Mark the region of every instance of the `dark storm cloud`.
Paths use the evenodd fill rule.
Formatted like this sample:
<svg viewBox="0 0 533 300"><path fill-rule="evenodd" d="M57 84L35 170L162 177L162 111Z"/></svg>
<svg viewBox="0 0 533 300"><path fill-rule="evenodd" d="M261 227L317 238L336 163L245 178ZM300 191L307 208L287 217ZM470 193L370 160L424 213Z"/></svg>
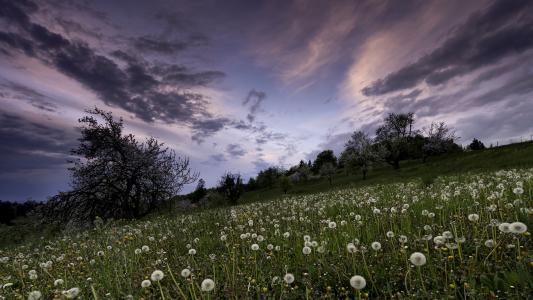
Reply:
<svg viewBox="0 0 533 300"><path fill-rule="evenodd" d="M226 148L226 152L231 156L235 158L238 157L244 156L246 153L246 151L238 144L228 144Z"/></svg>
<svg viewBox="0 0 533 300"><path fill-rule="evenodd" d="M521 137L525 140L529 140L533 134L532 120L533 118L533 101L517 101L511 105L507 105L498 108L457 120L458 128L462 143L470 142L474 138L476 138L496 144L496 142L503 144L520 141ZM512 141L508 138L515 138ZM518 136L520 133L522 136Z"/></svg>
<svg viewBox="0 0 533 300"><path fill-rule="evenodd" d="M430 85L437 85L442 84L455 77L463 75L485 66L493 64L508 56L520 53L533 48L533 2L526 0L509 1L497 0L485 9L470 16L466 22L454 29L450 35L441 46L419 60L396 71L362 89L362 93L367 96L374 96L414 87L423 81Z"/></svg>
<svg viewBox="0 0 533 300"><path fill-rule="evenodd" d="M134 47L138 50L148 52L154 52L166 54L174 54L178 52L186 49L189 45L188 43L180 41L172 41L162 40L155 37L145 36L141 36L143 37L138 37L133 39L132 43Z"/></svg>
<svg viewBox="0 0 533 300"><path fill-rule="evenodd" d="M198 120L193 122L192 127L193 132L192 139L198 143L202 143L206 137L210 136L223 129L226 125L230 124L230 120L226 118L211 118L213 119L202 120Z"/></svg>
<svg viewBox="0 0 533 300"><path fill-rule="evenodd" d="M215 155L210 155L208 159L207 160L202 162L202 164L207 165L211 165L216 166L221 164L222 163L227 161L227 160L224 154L213 154Z"/></svg>
<svg viewBox="0 0 533 300"><path fill-rule="evenodd" d="M266 92L257 91L253 88L248 94L244 100L242 104L242 105L246 106L249 103L251 103L249 112L246 118L249 122L253 122L255 120L255 116L261 111L261 103L265 100L266 96Z"/></svg>
<svg viewBox="0 0 533 300"><path fill-rule="evenodd" d="M134 114L146 122L161 121L168 123L181 123L193 128L193 140L200 141L222 129L228 120L214 116L207 111L208 102L202 95L189 91L190 88L206 85L215 80L224 76L223 72L213 71L193 71L183 65L166 64L159 62L148 62L120 49L113 52L113 56L126 63L122 68L114 60L99 53L88 44L78 40L72 41L39 24L32 23L28 14L36 11L37 7L29 2L0 1L1 7L0 15L16 28L8 32L0 32L0 47L4 47L4 52L21 51L25 54L40 59L95 92L107 105L119 107ZM149 50L163 52L176 51L185 45L169 43L146 37L140 37L137 46Z"/></svg>
<svg viewBox="0 0 533 300"><path fill-rule="evenodd" d="M0 170L0 175L23 170L29 171L37 169L49 169L60 168L64 166L70 150L74 147L75 138L74 133L55 128L32 121L28 120L21 116L0 112L0 146L0 164L2 167Z"/></svg>
<svg viewBox="0 0 533 300"><path fill-rule="evenodd" d="M78 33L100 40L104 37L102 33L97 30L89 28L73 20L59 16L55 18L55 22L63 29L68 36L74 33Z"/></svg>
<svg viewBox="0 0 533 300"><path fill-rule="evenodd" d="M33 106L44 111L53 112L57 110L57 106L51 102L54 100L45 95L30 88L5 80L0 79L0 98L9 99L13 99L22 100L27 102Z"/></svg>
<svg viewBox="0 0 533 300"><path fill-rule="evenodd" d="M251 103L247 117L247 118L249 122L253 122L255 120L256 114L261 111L260 110L261 103L265 100L266 96L266 92L259 91L252 89L248 94L243 102L243 106L245 106L249 103Z"/></svg>

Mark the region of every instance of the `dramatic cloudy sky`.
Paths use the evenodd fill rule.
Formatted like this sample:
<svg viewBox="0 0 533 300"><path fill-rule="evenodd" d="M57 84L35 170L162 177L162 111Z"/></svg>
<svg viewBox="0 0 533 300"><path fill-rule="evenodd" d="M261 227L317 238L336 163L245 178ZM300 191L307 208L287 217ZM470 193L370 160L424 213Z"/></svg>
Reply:
<svg viewBox="0 0 533 300"><path fill-rule="evenodd" d="M155 136L191 160L193 166L211 186L225 170L238 171L246 177L269 165L286 166L314 156L321 149L329 148L339 151L351 130L362 129L371 134L387 112L415 112L419 129L433 121L445 121L456 129L462 144L477 136L487 143L530 138L533 129L533 1L438 1L274 0L270 1L162 0L141 1L123 0L0 0L0 200L44 199L59 190L68 188L67 156L78 136L75 127L84 110L97 106L124 117L127 131L143 137Z"/></svg>

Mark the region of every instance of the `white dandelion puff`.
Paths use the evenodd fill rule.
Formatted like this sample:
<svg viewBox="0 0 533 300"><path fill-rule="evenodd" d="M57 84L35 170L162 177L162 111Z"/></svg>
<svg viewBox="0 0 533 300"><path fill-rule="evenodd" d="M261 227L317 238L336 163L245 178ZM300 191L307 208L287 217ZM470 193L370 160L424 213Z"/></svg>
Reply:
<svg viewBox="0 0 533 300"><path fill-rule="evenodd" d="M412 253L409 259L412 264L416 266L422 266L426 264L426 258L424 254L420 252L416 252Z"/></svg>
<svg viewBox="0 0 533 300"><path fill-rule="evenodd" d="M164 277L164 273L160 270L155 270L151 275L151 277L150 277L153 282L157 282L163 279Z"/></svg>
<svg viewBox="0 0 533 300"><path fill-rule="evenodd" d="M207 278L202 281L201 286L202 291L206 291L207 292L212 291L215 287L215 282L211 279Z"/></svg>
<svg viewBox="0 0 533 300"><path fill-rule="evenodd" d="M363 289L366 285L366 281L365 278L359 275L356 275L350 278L350 285L355 289L359 290Z"/></svg>

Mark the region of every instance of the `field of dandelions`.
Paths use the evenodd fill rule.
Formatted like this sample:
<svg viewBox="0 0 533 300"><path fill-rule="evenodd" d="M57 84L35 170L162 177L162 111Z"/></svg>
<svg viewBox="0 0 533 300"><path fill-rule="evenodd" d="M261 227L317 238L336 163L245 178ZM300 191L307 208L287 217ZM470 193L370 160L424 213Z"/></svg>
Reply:
<svg viewBox="0 0 533 300"><path fill-rule="evenodd" d="M365 299L415 298L424 299L480 299L484 298L525 299L533 296L533 272L532 237L528 230L533 224L533 169L440 178L427 187L419 182L370 186L281 199L274 201L158 217L131 223L96 223L93 229L64 235L52 240L37 240L27 245L0 250L0 299L281 299Z"/></svg>

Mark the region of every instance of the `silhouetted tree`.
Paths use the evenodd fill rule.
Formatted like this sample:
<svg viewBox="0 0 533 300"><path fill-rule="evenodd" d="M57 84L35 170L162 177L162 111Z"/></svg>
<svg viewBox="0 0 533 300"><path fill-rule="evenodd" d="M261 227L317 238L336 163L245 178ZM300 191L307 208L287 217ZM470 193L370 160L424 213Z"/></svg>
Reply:
<svg viewBox="0 0 533 300"><path fill-rule="evenodd" d="M146 214L179 192L185 184L194 182L198 175L191 173L188 159L177 157L175 153L152 137L143 142L138 142L133 134L123 134L123 119L115 120L111 113L96 108L86 111L89 115L79 119L81 132L80 145L71 153L79 158L73 161L74 166L70 168L72 179L72 191L64 192L54 197L49 201L45 211L46 215L53 219L72 222L76 224L86 224L93 221L97 216L103 219L112 218L138 218Z"/></svg>
<svg viewBox="0 0 533 300"><path fill-rule="evenodd" d="M290 180L287 175L282 175L279 180L280 186L284 194L288 194L287 193L292 186L292 184Z"/></svg>
<svg viewBox="0 0 533 300"><path fill-rule="evenodd" d="M205 182L203 179L199 179L196 187L194 191L191 195L191 201L192 203L196 203L198 202L206 195L207 191L205 187Z"/></svg>
<svg viewBox="0 0 533 300"><path fill-rule="evenodd" d="M380 155L383 160L391 165L396 169L400 168L399 161L409 157L409 143L416 133L413 129L414 121L414 113L398 114L390 113L384 120L384 124L379 127L376 131L376 136L375 140L378 147Z"/></svg>
<svg viewBox="0 0 533 300"><path fill-rule="evenodd" d="M245 189L248 191L252 191L258 189L257 182L252 176L250 179L249 177L248 183L246 185Z"/></svg>
<svg viewBox="0 0 533 300"><path fill-rule="evenodd" d="M319 173L321 169L324 164L329 163L335 168L336 168L337 164L337 159L334 154L332 150L324 150L318 154L315 160L311 169L315 174Z"/></svg>
<svg viewBox="0 0 533 300"><path fill-rule="evenodd" d="M335 166L330 162L326 162L321 166L320 171L320 173L321 177L326 178L327 178L328 181L330 186L332 186L332 180L336 170Z"/></svg>
<svg viewBox="0 0 533 300"><path fill-rule="evenodd" d="M283 172L279 168L275 167L270 167L266 169L259 172L257 176L257 180L256 180L259 187L264 188L273 188L276 183L277 183L278 179L278 178Z"/></svg>
<svg viewBox="0 0 533 300"><path fill-rule="evenodd" d="M477 151L478 150L482 150L486 148L484 144L479 140L475 138L474 138L472 142L469 144L468 149L471 150Z"/></svg>
<svg viewBox="0 0 533 300"><path fill-rule="evenodd" d="M237 204L240 197L244 190L244 186L240 174L225 173L221 178L219 184L219 188L218 186L219 191L229 203L233 204Z"/></svg>

